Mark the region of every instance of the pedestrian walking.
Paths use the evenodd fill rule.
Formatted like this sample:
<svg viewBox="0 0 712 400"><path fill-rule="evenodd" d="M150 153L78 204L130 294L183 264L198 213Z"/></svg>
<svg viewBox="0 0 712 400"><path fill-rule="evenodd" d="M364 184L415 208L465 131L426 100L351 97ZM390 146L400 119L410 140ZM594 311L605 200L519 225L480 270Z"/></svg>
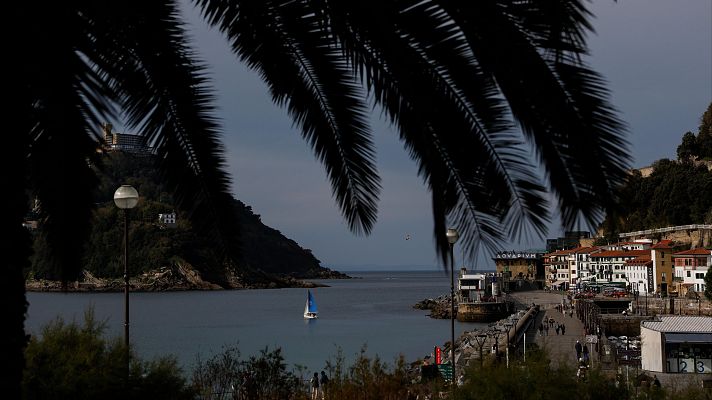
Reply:
<svg viewBox="0 0 712 400"><path fill-rule="evenodd" d="M586 344L584 344L582 350L583 359L586 365L590 364L589 363L589 350Z"/></svg>
<svg viewBox="0 0 712 400"><path fill-rule="evenodd" d="M540 324L538 328L540 336L543 335L544 326L543 322L540 322Z"/></svg>
<svg viewBox="0 0 712 400"><path fill-rule="evenodd" d="M577 340L575 346L576 356L576 360L578 360L582 358L582 346L579 340Z"/></svg>
<svg viewBox="0 0 712 400"><path fill-rule="evenodd" d="M311 400L319 400L319 375L316 371L310 381L311 393Z"/></svg>
<svg viewBox="0 0 712 400"><path fill-rule="evenodd" d="M559 335L560 328L560 324L557 323L555 327L556 334Z"/></svg>
<svg viewBox="0 0 712 400"><path fill-rule="evenodd" d="M320 381L320 385L321 399L324 400L325 398L328 387L329 379L325 372L322 369L321 374Z"/></svg>
<svg viewBox="0 0 712 400"><path fill-rule="evenodd" d="M565 325L563 322L561 325L561 334L564 335L565 335Z"/></svg>
<svg viewBox="0 0 712 400"><path fill-rule="evenodd" d="M548 336L549 332L549 325L547 324L545 324L544 327L545 334Z"/></svg>

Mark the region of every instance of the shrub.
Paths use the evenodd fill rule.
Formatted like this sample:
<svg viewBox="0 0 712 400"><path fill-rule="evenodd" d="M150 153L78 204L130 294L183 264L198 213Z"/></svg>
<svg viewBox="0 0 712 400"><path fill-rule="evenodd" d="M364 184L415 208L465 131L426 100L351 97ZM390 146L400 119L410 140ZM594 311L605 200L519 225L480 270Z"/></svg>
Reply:
<svg viewBox="0 0 712 400"><path fill-rule="evenodd" d="M260 356L252 356L246 360L241 360L239 350L234 347L228 347L221 353L206 361L198 360L197 364L193 371L192 384L198 398L215 400L230 399L275 400L299 399L304 398L304 391L300 380L293 373L286 370L286 365L280 349L270 351L266 348L260 352Z"/></svg>
<svg viewBox="0 0 712 400"><path fill-rule="evenodd" d="M191 393L175 360L169 357L162 358L149 362L143 362L134 355L130 354L132 362L128 382L126 378L126 346L117 338L108 340L103 337L106 324L95 320L92 309L86 311L82 327L75 322L65 323L60 317L43 327L41 337L32 337L26 350L26 364L23 381L23 393L25 399L106 399L127 398L174 399L191 398Z"/></svg>

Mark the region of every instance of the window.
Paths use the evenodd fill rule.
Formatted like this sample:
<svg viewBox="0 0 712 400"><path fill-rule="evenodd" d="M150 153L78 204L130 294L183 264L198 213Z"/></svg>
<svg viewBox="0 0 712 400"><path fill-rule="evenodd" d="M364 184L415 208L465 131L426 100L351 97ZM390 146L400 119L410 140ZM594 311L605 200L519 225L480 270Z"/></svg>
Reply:
<svg viewBox="0 0 712 400"><path fill-rule="evenodd" d="M666 274L664 271L662 274L662 282L666 282Z"/></svg>
<svg viewBox="0 0 712 400"><path fill-rule="evenodd" d="M691 277L691 271L687 271L687 277Z"/></svg>
<svg viewBox="0 0 712 400"><path fill-rule="evenodd" d="M696 279L704 279L704 273L696 273Z"/></svg>

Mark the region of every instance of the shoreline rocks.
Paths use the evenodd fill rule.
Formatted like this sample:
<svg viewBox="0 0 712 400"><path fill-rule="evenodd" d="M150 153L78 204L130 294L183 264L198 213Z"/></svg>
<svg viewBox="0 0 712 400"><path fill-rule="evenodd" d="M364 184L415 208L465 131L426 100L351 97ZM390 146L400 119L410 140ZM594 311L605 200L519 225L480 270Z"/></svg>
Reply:
<svg viewBox="0 0 712 400"><path fill-rule="evenodd" d="M270 279L263 279L247 284L242 277L230 273L225 285L220 285L203 279L199 271L186 264L176 264L171 266L157 269L142 273L129 279L130 290L134 292L191 291L230 290L249 289L290 288L306 288L325 287L329 285L302 280L306 279L346 279L351 278L340 272L327 269L318 273L316 277L300 278L289 276L274 276ZM84 270L80 279L63 285L61 281L57 281L42 279L28 279L25 286L27 292L122 292L125 285L123 278L104 278L94 276L91 272Z"/></svg>
<svg viewBox="0 0 712 400"><path fill-rule="evenodd" d="M442 295L434 299L425 299L415 304L412 308L423 310L428 310L431 312L427 316L437 319L451 319L451 308L450 295ZM455 312L457 312L457 304L455 304Z"/></svg>

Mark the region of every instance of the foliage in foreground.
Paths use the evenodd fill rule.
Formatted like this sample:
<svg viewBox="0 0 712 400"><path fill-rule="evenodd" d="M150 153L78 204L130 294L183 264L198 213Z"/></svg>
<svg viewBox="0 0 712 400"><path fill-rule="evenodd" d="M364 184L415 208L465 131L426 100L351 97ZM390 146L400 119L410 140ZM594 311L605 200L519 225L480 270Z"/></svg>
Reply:
<svg viewBox="0 0 712 400"><path fill-rule="evenodd" d="M589 370L585 379L579 381L573 368L565 365L552 369L548 356L542 351L527 352L527 363L513 362L508 369L503 363L493 363L480 368L479 363L466 371L465 384L456 391L454 398L458 400L472 400L477 399L496 400L515 399L550 400L554 399L609 400L664 400L712 400L712 394L696 387L688 387L675 391L669 388L647 387L627 387L622 376L614 377L609 373L596 368Z"/></svg>
<svg viewBox="0 0 712 400"><path fill-rule="evenodd" d="M232 347L228 347L221 353L214 356L206 361L199 360L193 372L193 386L199 399L209 399L213 400L238 398L239 399L288 399L297 398L301 390L301 380L293 373L286 370L286 365L280 349L269 352L267 348L262 350L259 356L252 356L245 360L241 360L239 349Z"/></svg>
<svg viewBox="0 0 712 400"><path fill-rule="evenodd" d="M44 327L41 337L33 337L26 351L27 363L23 385L24 399L196 399L309 400L308 378L313 373L300 366L288 372L281 350L262 350L259 355L243 359L233 346L205 361L199 360L192 373L192 382L188 384L174 358L162 358L149 362L142 361L133 355L128 390L125 384L125 348L119 339L107 340L103 338L105 324L95 321L92 311L87 311L82 327L74 322L68 324L59 319ZM579 382L573 369L565 365L552 370L548 357L542 351L529 351L526 364L513 361L508 369L503 363L488 362L482 367L477 363L466 370L464 384L455 391L454 398L460 400L484 399L489 400L528 399L554 400L560 399L605 400L645 399L694 400L712 400L711 394L698 388L688 388L677 391L666 388L627 388L624 383L595 368L588 372L586 380ZM342 352L338 350L335 358L327 361L324 368L330 378L324 398L334 400L390 400L435 398L448 392L441 379L421 381L417 368L410 368L401 356L390 366L378 357L368 358L364 348L350 366L346 365Z"/></svg>
<svg viewBox="0 0 712 400"><path fill-rule="evenodd" d="M32 337L25 353L27 361L23 382L23 394L25 399L126 399L193 399L192 393L175 359L171 357L164 357L148 362L143 361L131 354L131 365L127 391L125 378L126 364L126 348L119 338L108 340L103 337L106 323L95 321L93 311L86 311L83 326L75 322L67 323L59 318L45 326L40 337Z"/></svg>

